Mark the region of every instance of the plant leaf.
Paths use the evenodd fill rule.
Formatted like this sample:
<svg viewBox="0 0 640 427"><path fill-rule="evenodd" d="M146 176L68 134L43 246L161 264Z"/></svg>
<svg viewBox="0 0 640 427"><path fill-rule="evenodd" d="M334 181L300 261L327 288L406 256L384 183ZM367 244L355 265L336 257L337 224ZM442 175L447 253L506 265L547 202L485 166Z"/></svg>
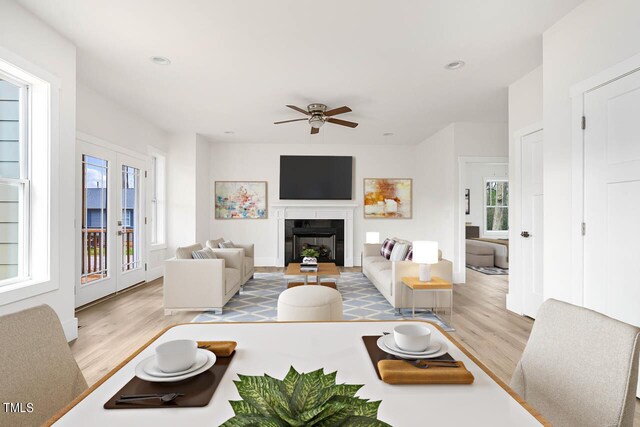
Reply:
<svg viewBox="0 0 640 427"><path fill-rule="evenodd" d="M243 400L239 401L229 401L230 404L233 410L236 415L245 414L261 414L261 412L256 408Z"/></svg>
<svg viewBox="0 0 640 427"><path fill-rule="evenodd" d="M277 380L270 377L260 376L245 376L239 375L240 381L235 381L236 387L243 400L255 408L261 415L276 417L277 415L275 411L272 407L276 401L283 406L288 408L287 400L282 394Z"/></svg>
<svg viewBox="0 0 640 427"><path fill-rule="evenodd" d="M344 409L346 407L346 403L342 402L331 402L321 405L315 409L310 410L300 414L299 418L307 422L307 425L312 426Z"/></svg>
<svg viewBox="0 0 640 427"><path fill-rule="evenodd" d="M334 371L334 372L324 375L320 377L321 385L324 388L336 385L336 381L337 371Z"/></svg>
<svg viewBox="0 0 640 427"><path fill-rule="evenodd" d="M287 397L291 397L297 383L301 376L294 368L295 367L291 366L289 371L285 377L282 381Z"/></svg>
<svg viewBox="0 0 640 427"><path fill-rule="evenodd" d="M221 426L222 427L287 427L287 424L284 423L275 418L260 415L248 414L240 414L242 415L237 415L224 422Z"/></svg>
<svg viewBox="0 0 640 427"><path fill-rule="evenodd" d="M352 427L390 427L390 425L386 423L375 418L360 416L350 416L343 421L339 426Z"/></svg>
<svg viewBox="0 0 640 427"><path fill-rule="evenodd" d="M323 370L319 369L308 373L302 374L297 384L291 397L290 406L294 413L300 413L311 409L318 404L320 397L321 376L323 376Z"/></svg>

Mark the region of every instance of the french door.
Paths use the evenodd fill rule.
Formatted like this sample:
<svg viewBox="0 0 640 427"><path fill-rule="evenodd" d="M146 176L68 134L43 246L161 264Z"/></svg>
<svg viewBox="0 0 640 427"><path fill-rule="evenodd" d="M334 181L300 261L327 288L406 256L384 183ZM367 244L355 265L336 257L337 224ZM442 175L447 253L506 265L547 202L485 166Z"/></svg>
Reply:
<svg viewBox="0 0 640 427"><path fill-rule="evenodd" d="M146 252L144 218L144 161L100 146L78 141L78 207L79 216L77 237L79 241L80 272L76 285L76 307L80 306L144 281L144 256Z"/></svg>

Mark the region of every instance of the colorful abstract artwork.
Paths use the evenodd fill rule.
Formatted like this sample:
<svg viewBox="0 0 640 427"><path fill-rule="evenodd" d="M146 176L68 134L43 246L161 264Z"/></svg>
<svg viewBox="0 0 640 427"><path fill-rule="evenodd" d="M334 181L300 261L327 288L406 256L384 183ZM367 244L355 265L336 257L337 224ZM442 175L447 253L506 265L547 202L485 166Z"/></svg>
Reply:
<svg viewBox="0 0 640 427"><path fill-rule="evenodd" d="M412 214L412 179L364 178L364 218L384 218L407 219L411 218Z"/></svg>
<svg viewBox="0 0 640 427"><path fill-rule="evenodd" d="M263 219L267 218L267 182L263 181L215 181L215 219Z"/></svg>

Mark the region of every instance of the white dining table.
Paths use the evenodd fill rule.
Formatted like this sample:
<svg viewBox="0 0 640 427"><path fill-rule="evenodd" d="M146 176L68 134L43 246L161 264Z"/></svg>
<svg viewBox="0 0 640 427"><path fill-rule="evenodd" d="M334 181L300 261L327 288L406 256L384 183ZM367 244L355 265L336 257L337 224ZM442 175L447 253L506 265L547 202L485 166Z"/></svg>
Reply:
<svg viewBox="0 0 640 427"><path fill-rule="evenodd" d="M323 367L326 373L337 371L336 382L364 385L356 395L362 398L382 401L378 414L379 419L394 426L540 426L545 421L524 403L510 394L511 390L438 327L428 322L416 321L427 324L432 330L432 338L446 342L451 356L463 362L476 379L471 385L389 385L380 380L377 376L362 339L366 335L380 335L407 321L347 321L341 322L197 323L176 325L166 329L49 421L56 426L179 426L184 425L217 426L235 415L228 401L241 399L233 382L239 375L268 375L282 379L292 365L298 372L309 372ZM152 355L159 344L176 339L190 339L202 341L232 340L237 342L236 353L208 405L197 408L175 408L108 410L102 407L113 395L132 379L136 365L142 360Z"/></svg>

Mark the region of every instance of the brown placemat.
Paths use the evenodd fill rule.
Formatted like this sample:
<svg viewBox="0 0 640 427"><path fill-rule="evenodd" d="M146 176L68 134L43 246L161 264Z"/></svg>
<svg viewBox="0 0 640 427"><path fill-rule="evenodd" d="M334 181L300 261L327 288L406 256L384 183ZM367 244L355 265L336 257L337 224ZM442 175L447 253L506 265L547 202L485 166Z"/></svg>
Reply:
<svg viewBox="0 0 640 427"><path fill-rule="evenodd" d="M217 357L214 365L208 370L194 377L178 382L153 382L145 381L135 376L110 399L104 405L104 409L124 409L192 407L203 407L209 403L236 352L234 351L229 357ZM158 399L116 404L115 402L121 395L130 394L173 393L184 393L172 402L163 403Z"/></svg>
<svg viewBox="0 0 640 427"><path fill-rule="evenodd" d="M382 360L405 360L403 359L387 353L381 350L377 345L377 341L382 336L378 335L376 336L363 336L362 338L370 358L375 371L379 379L382 380L382 377L379 371L378 366L378 362ZM441 360L456 360L448 353L443 355L436 358L436 359Z"/></svg>

